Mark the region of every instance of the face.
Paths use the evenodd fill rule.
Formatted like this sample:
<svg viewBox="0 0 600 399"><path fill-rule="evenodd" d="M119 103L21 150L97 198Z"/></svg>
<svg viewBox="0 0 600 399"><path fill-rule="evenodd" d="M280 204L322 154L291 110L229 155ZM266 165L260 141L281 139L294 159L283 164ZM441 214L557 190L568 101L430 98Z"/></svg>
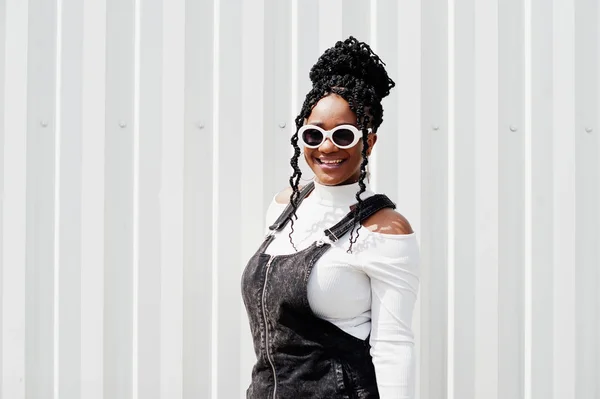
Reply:
<svg viewBox="0 0 600 399"><path fill-rule="evenodd" d="M353 147L346 149L341 149L335 146L328 137L319 147L314 149L304 148L304 155L307 163L312 170L318 182L325 185L339 185L350 184L358 181L360 176L360 166L362 162L362 150L363 146L362 139ZM337 126L348 124L357 126L357 118L350 108L348 102L338 95L333 93L324 97L317 102L307 120L306 124L316 125L326 130L331 130ZM377 139L376 134L369 134L367 154L369 155Z"/></svg>

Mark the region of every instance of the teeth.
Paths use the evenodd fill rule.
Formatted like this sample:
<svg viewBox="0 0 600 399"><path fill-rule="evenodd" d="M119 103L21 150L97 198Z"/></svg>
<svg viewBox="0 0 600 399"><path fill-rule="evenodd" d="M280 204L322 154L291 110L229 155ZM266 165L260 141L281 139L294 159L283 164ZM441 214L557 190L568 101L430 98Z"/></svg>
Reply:
<svg viewBox="0 0 600 399"><path fill-rule="evenodd" d="M322 163L327 164L338 164L342 162L344 160L339 159L337 160L321 160Z"/></svg>

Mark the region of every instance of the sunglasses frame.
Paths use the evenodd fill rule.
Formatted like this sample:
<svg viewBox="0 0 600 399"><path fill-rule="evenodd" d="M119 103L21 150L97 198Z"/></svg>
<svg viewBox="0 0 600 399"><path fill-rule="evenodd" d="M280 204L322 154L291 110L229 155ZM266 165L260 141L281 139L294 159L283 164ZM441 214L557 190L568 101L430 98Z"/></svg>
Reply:
<svg viewBox="0 0 600 399"><path fill-rule="evenodd" d="M315 149L319 147L329 138L332 143L337 147L341 149L346 149L351 148L357 144L362 137L362 131L354 125L346 124L337 126L330 130L326 130L316 125L306 124L301 127L298 131L298 140L300 144L307 148L311 149ZM354 139L349 145L343 146L337 144L333 139L333 134L337 131L343 129L350 130L354 135ZM317 145L309 145L304 141L303 137L303 133L310 129L315 129L321 132L323 136L322 141ZM367 128L368 133L372 133L372 128Z"/></svg>

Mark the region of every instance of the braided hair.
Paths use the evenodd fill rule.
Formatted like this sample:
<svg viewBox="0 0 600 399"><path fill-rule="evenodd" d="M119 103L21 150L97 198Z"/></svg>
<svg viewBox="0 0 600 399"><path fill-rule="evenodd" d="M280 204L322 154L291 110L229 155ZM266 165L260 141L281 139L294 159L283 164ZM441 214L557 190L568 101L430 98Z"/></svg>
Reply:
<svg viewBox="0 0 600 399"><path fill-rule="evenodd" d="M381 100L388 95L395 84L389 77L385 69L385 64L371 49L369 45L350 36L347 40L337 42L334 47L327 49L320 57L310 71L309 77L312 83L312 88L306 96L300 114L295 118L296 132L291 139L291 143L294 149L294 154L290 161L293 171L289 181L292 191L290 198L290 202L293 208L289 238L293 248L297 251L292 238L299 199L299 191L298 186L302 174L298 164L301 151L298 145L298 131L311 114L313 108L320 99L332 93L339 95L348 102L350 109L356 114L358 127L362 132L362 162L360 166L359 189L356 195L357 205L355 210L354 223L351 231L349 253L359 237L360 223L355 232L363 202L360 196L367 189L364 180L367 175L366 169L368 162L367 152L368 148L368 128L375 133L383 120L383 109L381 105Z"/></svg>

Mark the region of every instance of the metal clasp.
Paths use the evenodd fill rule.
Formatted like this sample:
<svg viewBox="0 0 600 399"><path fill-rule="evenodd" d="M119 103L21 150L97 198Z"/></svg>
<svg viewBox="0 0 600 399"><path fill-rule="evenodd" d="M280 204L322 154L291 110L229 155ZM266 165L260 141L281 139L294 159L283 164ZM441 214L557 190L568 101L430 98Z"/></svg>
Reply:
<svg viewBox="0 0 600 399"><path fill-rule="evenodd" d="M317 247L321 247L325 244L332 245L333 241L326 235L320 239L317 242L316 240L316 245Z"/></svg>
<svg viewBox="0 0 600 399"><path fill-rule="evenodd" d="M335 242L339 240L339 239L330 229L326 229L325 232L327 239L328 239L333 242ZM329 235L326 233L329 233L333 238L332 240Z"/></svg>

